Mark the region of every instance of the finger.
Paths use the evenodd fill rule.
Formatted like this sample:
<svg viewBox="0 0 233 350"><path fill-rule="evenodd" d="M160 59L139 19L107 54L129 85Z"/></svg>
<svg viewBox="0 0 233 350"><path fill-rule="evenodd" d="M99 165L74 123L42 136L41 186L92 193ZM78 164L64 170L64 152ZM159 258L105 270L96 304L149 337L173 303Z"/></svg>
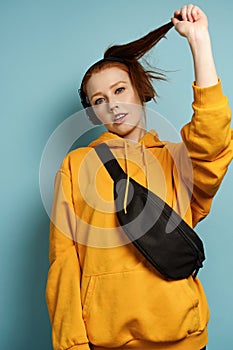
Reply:
<svg viewBox="0 0 233 350"><path fill-rule="evenodd" d="M174 16L172 19L171 17L171 19L172 22L175 28L176 24L180 22L179 19L175 18Z"/></svg>
<svg viewBox="0 0 233 350"><path fill-rule="evenodd" d="M174 13L174 18L177 18L177 20L180 15L180 10L176 10Z"/></svg>
<svg viewBox="0 0 233 350"><path fill-rule="evenodd" d="M194 6L191 4L190 3L187 7L187 17L188 21L193 22L194 21L193 14L192 14Z"/></svg>
<svg viewBox="0 0 233 350"><path fill-rule="evenodd" d="M177 22L182 21L182 17L180 11L181 10L177 10L174 12L174 16L175 17L171 18L171 20L175 26L175 23L179 23Z"/></svg>
<svg viewBox="0 0 233 350"><path fill-rule="evenodd" d="M196 21L197 21L199 17L199 8L196 6L194 6L192 10L192 16L195 22Z"/></svg>
<svg viewBox="0 0 233 350"><path fill-rule="evenodd" d="M186 21L188 20L187 13L187 6L182 6L181 11L180 9L180 14L183 20Z"/></svg>

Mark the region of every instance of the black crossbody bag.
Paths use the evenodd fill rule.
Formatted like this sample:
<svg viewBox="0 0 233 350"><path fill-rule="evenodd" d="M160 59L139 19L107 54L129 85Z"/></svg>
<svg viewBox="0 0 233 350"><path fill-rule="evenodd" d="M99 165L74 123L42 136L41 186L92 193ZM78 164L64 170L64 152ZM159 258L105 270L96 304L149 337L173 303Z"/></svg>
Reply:
<svg viewBox="0 0 233 350"><path fill-rule="evenodd" d="M129 239L154 267L167 279L177 280L186 278L191 275L195 278L205 259L204 249L202 241L192 228L166 203L160 198L152 192L129 177L129 184L126 211L123 209L127 175L123 170L108 147L104 142L95 147L95 150L114 182L114 197L116 209L116 214L119 222Z"/></svg>

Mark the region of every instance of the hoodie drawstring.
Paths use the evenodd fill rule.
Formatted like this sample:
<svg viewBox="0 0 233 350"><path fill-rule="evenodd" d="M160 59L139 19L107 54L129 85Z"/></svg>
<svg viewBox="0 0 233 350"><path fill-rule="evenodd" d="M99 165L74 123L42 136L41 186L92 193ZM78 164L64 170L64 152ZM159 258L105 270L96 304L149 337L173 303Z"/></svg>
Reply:
<svg viewBox="0 0 233 350"><path fill-rule="evenodd" d="M128 158L128 150L127 148L128 146L126 141L124 144L125 157L126 167L127 180L126 178L126 184L124 197L124 201L123 205L124 213L127 214L127 204L129 189L130 177L129 173ZM148 171L147 166L148 168L147 159L144 143L142 144L141 145L141 151L143 156L143 160L145 167L146 186L147 189L149 185L148 180Z"/></svg>
<svg viewBox="0 0 233 350"><path fill-rule="evenodd" d="M127 176L125 192L124 197L124 213L127 214L127 202L128 198L129 184L129 179L130 179L129 175L128 158L127 146L127 142L124 143L124 144L126 163L126 172Z"/></svg>
<svg viewBox="0 0 233 350"><path fill-rule="evenodd" d="M146 152L146 148L144 144L144 142L142 142L141 148L143 156L143 159L145 167L145 172L146 188L149 188L149 184L148 171L148 166Z"/></svg>

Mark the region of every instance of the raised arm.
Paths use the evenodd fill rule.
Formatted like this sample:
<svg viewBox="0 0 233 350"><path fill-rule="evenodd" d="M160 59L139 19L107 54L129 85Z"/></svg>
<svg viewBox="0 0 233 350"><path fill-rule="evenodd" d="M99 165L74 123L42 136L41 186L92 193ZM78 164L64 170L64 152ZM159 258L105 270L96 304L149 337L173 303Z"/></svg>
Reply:
<svg viewBox="0 0 233 350"><path fill-rule="evenodd" d="M211 43L210 37L208 29L208 20L205 14L199 7L189 4L190 5L183 6L180 10L176 10L172 19L172 21L177 32L182 36L186 37L190 46L193 57L194 65L195 80L195 84L200 87L206 87L211 86L217 84L218 80L212 52Z"/></svg>
<svg viewBox="0 0 233 350"><path fill-rule="evenodd" d="M227 97L223 94L222 89L221 82L218 78L212 53L211 42L208 30L208 21L206 16L202 10L198 7L191 4L175 11L172 20L175 28L179 34L187 38L193 56L195 79L193 86L194 99L192 105L194 111L191 121L184 126L181 131L181 135L193 167L193 183L191 204L194 226L208 214L211 206L212 200L218 189L221 183L233 156L233 149L232 132L230 127L231 119L231 111L229 107ZM189 176L185 168L184 158L180 152L180 167L182 170L182 175L185 182L189 183Z"/></svg>

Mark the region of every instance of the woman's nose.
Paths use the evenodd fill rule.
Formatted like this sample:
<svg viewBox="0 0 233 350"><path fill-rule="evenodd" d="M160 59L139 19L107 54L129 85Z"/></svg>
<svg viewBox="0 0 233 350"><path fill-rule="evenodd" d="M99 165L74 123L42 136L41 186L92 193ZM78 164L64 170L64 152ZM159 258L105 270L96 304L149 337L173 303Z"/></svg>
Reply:
<svg viewBox="0 0 233 350"><path fill-rule="evenodd" d="M117 103L116 99L109 99L109 108L110 112L114 112L115 109L116 111L119 107L118 102Z"/></svg>

